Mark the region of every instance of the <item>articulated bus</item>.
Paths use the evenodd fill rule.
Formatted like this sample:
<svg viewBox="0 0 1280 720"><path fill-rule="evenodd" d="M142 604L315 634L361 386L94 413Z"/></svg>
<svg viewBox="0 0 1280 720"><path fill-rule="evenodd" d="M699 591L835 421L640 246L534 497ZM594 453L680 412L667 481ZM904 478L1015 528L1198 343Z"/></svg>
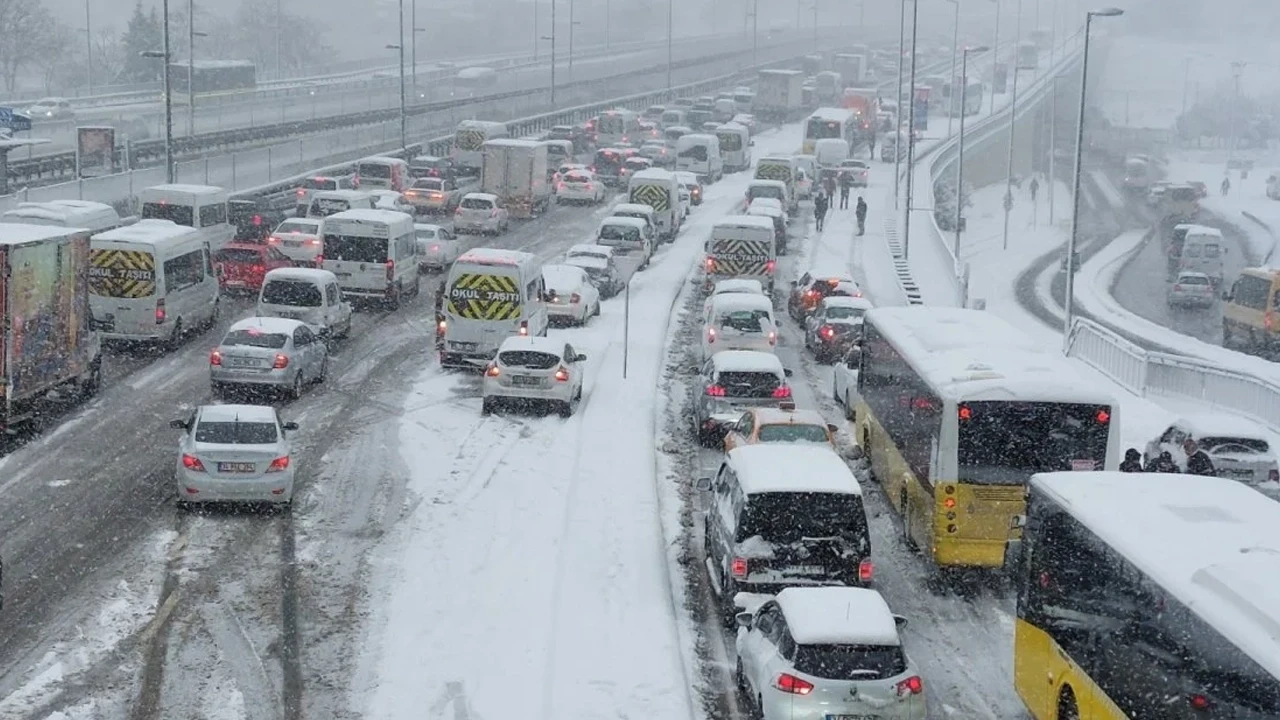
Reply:
<svg viewBox="0 0 1280 720"><path fill-rule="evenodd" d="M1038 720L1273 720L1280 717L1280 574L1280 504L1236 481L1219 477L1101 472L1037 474L1030 483L1019 568L1014 643L1014 686L1032 717Z"/></svg>
<svg viewBox="0 0 1280 720"><path fill-rule="evenodd" d="M802 154L814 154L816 140L832 138L845 140L853 148L856 144L856 138L858 115L854 110L825 107L819 108L806 120Z"/></svg>
<svg viewBox="0 0 1280 720"><path fill-rule="evenodd" d="M1120 439L1117 405L1110 394L1093 388L1070 361L1041 347L1004 321L986 311L935 307L879 308L866 313L860 363L855 433L893 507L902 517L905 538L940 568L1000 568L1021 534L1014 521L1023 513L1025 486L1034 473L1064 470L1088 471L1118 468Z"/></svg>

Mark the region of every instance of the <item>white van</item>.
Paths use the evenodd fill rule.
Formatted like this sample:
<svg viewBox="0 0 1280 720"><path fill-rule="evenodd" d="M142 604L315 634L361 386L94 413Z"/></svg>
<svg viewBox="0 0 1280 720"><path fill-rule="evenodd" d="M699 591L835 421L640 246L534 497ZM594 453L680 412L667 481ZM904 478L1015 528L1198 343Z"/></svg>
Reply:
<svg viewBox="0 0 1280 720"><path fill-rule="evenodd" d="M353 209L326 217L321 227L323 254L322 268L336 275L344 293L351 296L381 300L395 310L405 296L417 296L420 288L417 261L417 245L413 218L405 213L387 210Z"/></svg>
<svg viewBox="0 0 1280 720"><path fill-rule="evenodd" d="M475 248L463 254L452 264L445 286L441 326L436 334L441 338L440 365L444 368L482 368L494 358L501 343L513 335L546 336L548 325L545 284L541 273L542 263L537 256L526 252L485 248Z"/></svg>
<svg viewBox="0 0 1280 720"><path fill-rule="evenodd" d="M723 177L723 160L720 153L719 139L715 134L687 134L678 139L676 145L676 170L693 172L703 184L714 183Z"/></svg>
<svg viewBox="0 0 1280 720"><path fill-rule="evenodd" d="M685 110L677 108L667 108L662 114L659 121L659 126L664 129L686 126L687 120L687 114Z"/></svg>
<svg viewBox="0 0 1280 720"><path fill-rule="evenodd" d="M619 145L625 145L640 138L641 128L639 124L639 114L633 111L625 109L610 109L597 116L595 126L596 142L599 147L605 147Z"/></svg>
<svg viewBox="0 0 1280 720"><path fill-rule="evenodd" d="M312 218L324 218L337 213L357 209L376 209L377 198L373 193L356 190L329 190L313 192L304 216Z"/></svg>
<svg viewBox="0 0 1280 720"><path fill-rule="evenodd" d="M635 218L643 220L648 227L648 236L655 244L659 242L659 236L654 209L648 205L633 203L621 203L613 207L611 217L618 217Z"/></svg>
<svg viewBox="0 0 1280 720"><path fill-rule="evenodd" d="M54 200L45 202L25 202L6 212L0 218L3 222L22 223L36 225L88 229L91 234L120 227L126 224L112 206L99 202L76 200Z"/></svg>
<svg viewBox="0 0 1280 720"><path fill-rule="evenodd" d="M787 184L779 180L753 180L748 185L745 202L749 205L759 198L770 198L779 201L784 209L788 210L794 203Z"/></svg>
<svg viewBox="0 0 1280 720"><path fill-rule="evenodd" d="M848 141L837 138L825 138L816 140L814 147L814 155L820 168L838 168L843 161L849 158L850 147Z"/></svg>
<svg viewBox="0 0 1280 720"><path fill-rule="evenodd" d="M774 292L776 259L775 225L768 217L738 215L725 218L715 223L710 236L705 244L705 287L708 292L718 281L734 278L756 279L760 281L770 296Z"/></svg>
<svg viewBox="0 0 1280 720"><path fill-rule="evenodd" d="M384 189L402 192L408 189L413 180L410 175L408 162L400 158L376 156L363 159L357 162L355 176L358 187L365 189Z"/></svg>
<svg viewBox="0 0 1280 720"><path fill-rule="evenodd" d="M647 267L654 253L654 244L650 238L646 237L647 225L643 220L635 218L612 217L604 219L597 231L596 244L612 248L614 258L626 278Z"/></svg>
<svg viewBox="0 0 1280 720"><path fill-rule="evenodd" d="M219 310L219 284L213 269L208 245L199 230L167 220L145 219L134 224L102 232L92 237L90 244L90 311L105 340L159 341L175 348L188 332L209 327L216 321Z"/></svg>
<svg viewBox="0 0 1280 720"><path fill-rule="evenodd" d="M463 120L457 125L450 153L455 169L464 174L478 174L483 166L483 144L490 140L510 137L506 124L501 122L474 120Z"/></svg>
<svg viewBox="0 0 1280 720"><path fill-rule="evenodd" d="M1224 272L1223 257L1226 251L1223 235L1219 229L1196 225L1188 228L1182 247L1180 266L1181 272L1195 272L1207 274L1215 287L1222 285Z"/></svg>
<svg viewBox="0 0 1280 720"><path fill-rule="evenodd" d="M761 180L775 180L784 183L787 188L787 212L793 216L799 213L799 202L796 185L799 172L799 168L794 156L766 156L757 162L754 179Z"/></svg>
<svg viewBox="0 0 1280 720"><path fill-rule="evenodd" d="M641 170L630 177L628 189L627 202L647 205L653 209L656 222L659 239L663 241L673 240L679 231L682 219L682 211L679 192L680 186L674 174L669 171L658 169Z"/></svg>
<svg viewBox="0 0 1280 720"><path fill-rule="evenodd" d="M139 194L142 203L141 218L169 220L181 225L196 228L208 244L211 252L215 253L232 240L236 231L229 221L228 210L228 192L223 188L215 186L176 184L148 187Z"/></svg>
<svg viewBox="0 0 1280 720"><path fill-rule="evenodd" d="M737 172L750 168L752 160L751 148L754 144L746 127L737 123L730 122L722 125L716 130L724 172Z"/></svg>
<svg viewBox="0 0 1280 720"><path fill-rule="evenodd" d="M278 268L268 272L264 278L255 314L260 317L274 317L298 320L314 327L322 338L345 338L350 334L353 312L342 291L337 277L331 271L315 268Z"/></svg>

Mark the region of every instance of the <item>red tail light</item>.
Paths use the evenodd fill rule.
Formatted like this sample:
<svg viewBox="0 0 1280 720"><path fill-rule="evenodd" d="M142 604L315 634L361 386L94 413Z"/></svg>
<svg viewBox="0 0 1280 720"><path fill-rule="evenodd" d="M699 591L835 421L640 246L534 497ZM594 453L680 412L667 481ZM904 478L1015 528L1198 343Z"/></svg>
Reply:
<svg viewBox="0 0 1280 720"><path fill-rule="evenodd" d="M865 583L871 581L874 573L874 566L872 561L868 559L860 561L858 572L859 580Z"/></svg>
<svg viewBox="0 0 1280 720"><path fill-rule="evenodd" d="M557 186L557 190L562 191L566 189L566 183L562 182L559 182Z"/></svg>
<svg viewBox="0 0 1280 720"><path fill-rule="evenodd" d="M818 295L817 291L812 289L805 292L806 297L811 299L817 297Z"/></svg>
<svg viewBox="0 0 1280 720"><path fill-rule="evenodd" d="M499 367L495 364L491 363L486 370L486 375L489 377L497 377L500 375L500 371Z"/></svg>
<svg viewBox="0 0 1280 720"><path fill-rule="evenodd" d="M163 324L166 320L165 300L161 298L156 300L156 307L154 315L156 325Z"/></svg>
<svg viewBox="0 0 1280 720"><path fill-rule="evenodd" d="M557 382L567 382L569 378L569 374L567 369L561 366L556 372L554 376Z"/></svg>
<svg viewBox="0 0 1280 720"><path fill-rule="evenodd" d="M1280 470L1276 469L1270 469L1268 476L1269 481L1274 482L1280 482Z"/></svg>
<svg viewBox="0 0 1280 720"><path fill-rule="evenodd" d="M705 266L707 272L714 272L716 266L716 262L714 257L708 256L705 260Z"/></svg>
<svg viewBox="0 0 1280 720"><path fill-rule="evenodd" d="M181 460L185 469L200 472L205 472L205 468L200 460L195 456L188 454L183 454Z"/></svg>
<svg viewBox="0 0 1280 720"><path fill-rule="evenodd" d="M499 213L497 209L495 208L496 209L492 209L489 215L490 218L495 218L499 217Z"/></svg>
<svg viewBox="0 0 1280 720"><path fill-rule="evenodd" d="M443 319L438 322L437 327L437 334L443 336L447 329L447 321Z"/></svg>
<svg viewBox="0 0 1280 720"><path fill-rule="evenodd" d="M529 332L528 323L527 319L520 322L519 331L519 336L528 336Z"/></svg>
<svg viewBox="0 0 1280 720"><path fill-rule="evenodd" d="M724 387L717 385L711 385L706 388L705 395L712 397L726 397L726 391Z"/></svg>
<svg viewBox="0 0 1280 720"><path fill-rule="evenodd" d="M732 558L731 567L732 576L738 579L743 579L747 578L749 565L747 559L739 557Z"/></svg>
<svg viewBox="0 0 1280 720"><path fill-rule="evenodd" d="M708 343L714 343L716 339L717 334L715 328L707 328L707 339Z"/></svg>
<svg viewBox="0 0 1280 720"><path fill-rule="evenodd" d="M259 215L252 216L251 224L254 226L261 226L263 218Z"/></svg>
<svg viewBox="0 0 1280 720"><path fill-rule="evenodd" d="M1266 330L1270 331L1274 329L1275 321L1274 312L1269 310L1264 314L1264 323Z"/></svg>
<svg viewBox="0 0 1280 720"><path fill-rule="evenodd" d="M571 294L570 299L570 304L576 304L581 302L581 298L580 294L575 292Z"/></svg>
<svg viewBox="0 0 1280 720"><path fill-rule="evenodd" d="M768 337L768 341L771 346L776 345L777 341L777 333L774 331L770 331Z"/></svg>
<svg viewBox="0 0 1280 720"><path fill-rule="evenodd" d="M431 249L432 249L433 252L437 252L441 249L439 245L433 245Z"/></svg>
<svg viewBox="0 0 1280 720"><path fill-rule="evenodd" d="M260 263L251 266L251 270L253 274L259 274L257 275L265 274L266 270L266 265Z"/></svg>
<svg viewBox="0 0 1280 720"><path fill-rule="evenodd" d="M461 206L455 209L455 213L454 211L455 216L461 216L463 212L463 210Z"/></svg>
<svg viewBox="0 0 1280 720"><path fill-rule="evenodd" d="M213 350L210 354L210 365L215 366L222 366L222 358L221 353L217 350Z"/></svg>
<svg viewBox="0 0 1280 720"><path fill-rule="evenodd" d="M1182 289L1181 285L1175 283L1174 287L1173 285L1173 290L1176 291L1181 291Z"/></svg>
<svg viewBox="0 0 1280 720"><path fill-rule="evenodd" d="M315 258L315 263L317 267L322 265L324 259L323 255L317 255ZM312 240L310 243L318 245L319 241Z"/></svg>
<svg viewBox="0 0 1280 720"><path fill-rule="evenodd" d="M958 408L958 419L963 421L964 420L970 420L973 416L973 412L971 408L963 405Z"/></svg>
<svg viewBox="0 0 1280 720"><path fill-rule="evenodd" d="M789 386L784 385L775 389L772 394L772 397L780 399L787 399L792 397L792 392Z"/></svg>
<svg viewBox="0 0 1280 720"><path fill-rule="evenodd" d="M385 264L385 276L388 283L394 279L395 269L395 265L394 260L387 260Z"/></svg>
<svg viewBox="0 0 1280 720"><path fill-rule="evenodd" d="M833 328L829 326L823 326L820 330L821 336L826 339L830 339L834 337L835 332Z"/></svg>
<svg viewBox="0 0 1280 720"><path fill-rule="evenodd" d="M589 190L593 190L593 184L589 183L585 183L584 189Z"/></svg>
<svg viewBox="0 0 1280 720"><path fill-rule="evenodd" d="M911 676L897 684L897 693L899 697L910 695L917 695L922 693L923 688L922 679L918 676Z"/></svg>
<svg viewBox="0 0 1280 720"><path fill-rule="evenodd" d="M766 272L770 274L774 273L776 265L776 261L770 260L766 262L765 268Z"/></svg>
<svg viewBox="0 0 1280 720"><path fill-rule="evenodd" d="M283 354L277 354L274 359L273 365L273 369L285 369L289 364L289 357Z"/></svg>
<svg viewBox="0 0 1280 720"><path fill-rule="evenodd" d="M1108 424L1111 418L1111 415L1108 409L1102 408L1097 411L1095 418L1099 424Z"/></svg>
<svg viewBox="0 0 1280 720"><path fill-rule="evenodd" d="M300 188L296 190L296 195L299 197L304 197L306 194L306 190L301 188Z"/></svg>
<svg viewBox="0 0 1280 720"><path fill-rule="evenodd" d="M797 677L786 673L782 673L774 680L774 687L783 692L791 694L804 695L810 694L814 688L813 684Z"/></svg>
<svg viewBox="0 0 1280 720"><path fill-rule="evenodd" d="M1194 710L1201 711L1210 709L1211 703L1207 697L1201 694L1193 694L1188 699L1188 703Z"/></svg>
<svg viewBox="0 0 1280 720"><path fill-rule="evenodd" d="M270 473L275 472L280 472L286 470L290 464L290 458L287 456L282 456L274 459L267 468L266 472Z"/></svg>

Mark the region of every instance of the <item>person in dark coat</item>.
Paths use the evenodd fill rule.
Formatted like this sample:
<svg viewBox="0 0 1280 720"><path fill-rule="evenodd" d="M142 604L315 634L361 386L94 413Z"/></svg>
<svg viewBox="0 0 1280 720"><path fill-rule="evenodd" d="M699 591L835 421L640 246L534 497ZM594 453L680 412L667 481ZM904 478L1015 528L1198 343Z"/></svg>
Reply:
<svg viewBox="0 0 1280 720"><path fill-rule="evenodd" d="M848 209L849 198L853 182L851 174L845 172L840 174L839 178L840 196L840 210Z"/></svg>
<svg viewBox="0 0 1280 720"><path fill-rule="evenodd" d="M867 205L863 197L859 196L855 207L855 211L858 227L858 235L865 235L865 224L867 212Z"/></svg>
<svg viewBox="0 0 1280 720"><path fill-rule="evenodd" d="M1198 445L1193 439L1187 439L1182 446L1187 456L1186 474L1216 476L1216 471L1210 458Z"/></svg>
<svg viewBox="0 0 1280 720"><path fill-rule="evenodd" d="M814 200L814 215L817 232L823 231L825 218L829 209L829 198L824 189L820 190Z"/></svg>
<svg viewBox="0 0 1280 720"><path fill-rule="evenodd" d="M434 302L434 308L436 324L436 341L437 347L443 346L444 338L444 325L445 317L443 309L446 296L446 285L445 281L441 281L436 291Z"/></svg>
<svg viewBox="0 0 1280 720"><path fill-rule="evenodd" d="M1179 473L1179 468L1168 451L1162 451L1158 457L1152 458L1145 468L1145 472L1154 473Z"/></svg>
<svg viewBox="0 0 1280 720"><path fill-rule="evenodd" d="M1125 459L1119 466L1120 472L1128 472L1135 473L1143 471L1140 452L1135 448L1131 448L1126 451Z"/></svg>

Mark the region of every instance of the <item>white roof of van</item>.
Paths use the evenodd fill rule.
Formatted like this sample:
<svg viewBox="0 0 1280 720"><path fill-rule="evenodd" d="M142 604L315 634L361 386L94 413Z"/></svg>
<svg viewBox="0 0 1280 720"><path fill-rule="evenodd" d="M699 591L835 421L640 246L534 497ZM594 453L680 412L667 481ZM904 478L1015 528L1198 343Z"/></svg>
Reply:
<svg viewBox="0 0 1280 720"><path fill-rule="evenodd" d="M713 226L713 235L715 229L722 228L740 228L744 227L764 229L772 233L774 230L774 224L771 219L758 216L746 215L736 215L724 218L715 222Z"/></svg>
<svg viewBox="0 0 1280 720"><path fill-rule="evenodd" d="M143 219L131 225L127 225L100 233L93 238L94 243L113 241L157 245L170 241L181 241L201 237L200 232L194 228L174 223L170 220L158 219Z"/></svg>
<svg viewBox="0 0 1280 720"><path fill-rule="evenodd" d="M633 227L642 231L649 226L645 221L639 218L629 217L611 216L601 221L601 227L608 225L616 225Z"/></svg>
<svg viewBox="0 0 1280 720"><path fill-rule="evenodd" d="M321 190L313 192L311 196L312 200L319 198L332 198L352 200L366 199L373 196L372 192L352 189L337 189L333 190Z"/></svg>
<svg viewBox="0 0 1280 720"><path fill-rule="evenodd" d="M264 282L275 279L286 280L293 280L324 283L329 282L337 282L336 275L330 271L318 268L287 267L270 270L264 277Z"/></svg>
<svg viewBox="0 0 1280 720"><path fill-rule="evenodd" d="M847 587L790 587L782 590L776 597L793 640L800 645L845 645L900 646L900 641L892 611L878 591L867 588Z"/></svg>
<svg viewBox="0 0 1280 720"><path fill-rule="evenodd" d="M621 212L631 212L640 213L648 215L653 215L654 211L651 206L637 203L621 203L613 207L613 214L616 215Z"/></svg>
<svg viewBox="0 0 1280 720"><path fill-rule="evenodd" d="M111 205L94 201L62 199L40 202L22 202L14 209L6 213L15 213L30 210L45 210L63 213L74 213L109 212L114 215L118 215Z"/></svg>
<svg viewBox="0 0 1280 720"><path fill-rule="evenodd" d="M767 296L753 292L723 292L711 296L712 305L717 313L730 312L741 310L765 310L772 316L774 310L772 300Z"/></svg>
<svg viewBox="0 0 1280 720"><path fill-rule="evenodd" d="M749 182L748 187L754 186L761 187L772 187L781 188L785 190L787 186L786 183L780 180L762 179L754 179Z"/></svg>
<svg viewBox="0 0 1280 720"><path fill-rule="evenodd" d="M454 268L468 264L516 266L536 261L537 257L533 254L521 251L489 248L473 248L462 255L455 261Z"/></svg>
<svg viewBox="0 0 1280 720"><path fill-rule="evenodd" d="M542 141L534 140L507 138L487 140L484 144L491 147L524 148L531 148L546 147Z"/></svg>
<svg viewBox="0 0 1280 720"><path fill-rule="evenodd" d="M17 223L0 223L0 245L19 245L54 238L64 237L79 229L73 229L61 227L44 225L36 225ZM83 229L79 232L88 232Z"/></svg>
<svg viewBox="0 0 1280 720"><path fill-rule="evenodd" d="M748 495L768 493L831 493L861 496L861 489L853 473L834 449L822 445L776 444L765 443L740 446L730 451L726 457L736 471L743 492Z"/></svg>
<svg viewBox="0 0 1280 720"><path fill-rule="evenodd" d="M226 189L218 186L214 186L190 184L179 184L175 183L152 186L144 189L143 193L150 191L182 193L197 195L208 194L227 193Z"/></svg>
<svg viewBox="0 0 1280 720"><path fill-rule="evenodd" d="M673 174L669 171L656 168L650 168L637 172L631 176L632 181L641 180L648 180L671 181L675 179Z"/></svg>
<svg viewBox="0 0 1280 720"><path fill-rule="evenodd" d="M325 223L336 220L349 220L358 222L379 223L396 223L407 222L412 225L412 218L405 213L391 210L362 208L355 208L339 212L324 218Z"/></svg>

